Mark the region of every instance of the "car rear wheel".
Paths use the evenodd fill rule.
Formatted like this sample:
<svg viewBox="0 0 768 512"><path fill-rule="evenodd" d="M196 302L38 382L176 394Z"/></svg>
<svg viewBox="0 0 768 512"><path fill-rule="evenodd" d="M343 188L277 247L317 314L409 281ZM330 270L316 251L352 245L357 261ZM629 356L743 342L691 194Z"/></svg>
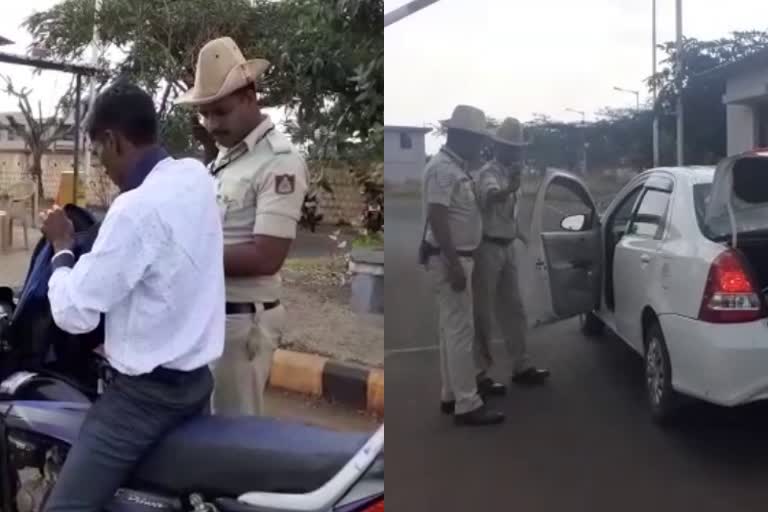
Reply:
<svg viewBox="0 0 768 512"><path fill-rule="evenodd" d="M645 377L646 391L652 417L655 422L662 425L667 425L671 423L680 406L680 397L672 386L671 364L664 336L659 323L655 321L646 329L645 338Z"/></svg>
<svg viewBox="0 0 768 512"><path fill-rule="evenodd" d="M580 316L581 330L584 335L590 337L596 337L603 334L605 326L602 320L593 312L590 312Z"/></svg>

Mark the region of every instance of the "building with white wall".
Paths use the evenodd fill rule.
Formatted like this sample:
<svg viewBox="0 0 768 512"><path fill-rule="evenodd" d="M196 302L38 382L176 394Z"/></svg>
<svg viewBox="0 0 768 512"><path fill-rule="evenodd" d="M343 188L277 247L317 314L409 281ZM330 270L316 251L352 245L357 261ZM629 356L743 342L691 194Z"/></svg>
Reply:
<svg viewBox="0 0 768 512"><path fill-rule="evenodd" d="M403 184L410 181L420 182L422 172L426 163L425 136L432 130L428 128L403 126L384 126L384 179L386 184Z"/></svg>
<svg viewBox="0 0 768 512"><path fill-rule="evenodd" d="M727 150L729 155L736 154L759 147L768 147L768 50L762 50L755 53L742 60L724 67L720 70L726 78L726 86L723 101L726 106L727 138Z"/></svg>

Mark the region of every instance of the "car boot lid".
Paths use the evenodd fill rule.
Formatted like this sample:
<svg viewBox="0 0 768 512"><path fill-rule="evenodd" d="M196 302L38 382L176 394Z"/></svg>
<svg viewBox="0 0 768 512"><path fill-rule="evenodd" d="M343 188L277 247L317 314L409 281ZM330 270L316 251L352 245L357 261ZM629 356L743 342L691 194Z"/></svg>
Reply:
<svg viewBox="0 0 768 512"><path fill-rule="evenodd" d="M756 234L768 235L768 148L746 152L725 158L717 165L713 182L711 195L705 211L704 223L710 237L714 239L730 240L732 246L736 247L739 235Z"/></svg>

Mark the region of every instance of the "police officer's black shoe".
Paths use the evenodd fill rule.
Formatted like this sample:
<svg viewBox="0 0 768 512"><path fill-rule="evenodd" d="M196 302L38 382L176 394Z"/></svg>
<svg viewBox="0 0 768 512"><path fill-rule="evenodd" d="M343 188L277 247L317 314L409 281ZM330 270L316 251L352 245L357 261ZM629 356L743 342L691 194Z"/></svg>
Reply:
<svg viewBox="0 0 768 512"><path fill-rule="evenodd" d="M477 377L477 388L479 393L482 397L503 396L506 394L506 387L504 384L495 381L489 377Z"/></svg>
<svg viewBox="0 0 768 512"><path fill-rule="evenodd" d="M512 382L522 385L535 385L544 383L550 375L550 370L532 367L512 376Z"/></svg>
<svg viewBox="0 0 768 512"><path fill-rule="evenodd" d="M454 413L455 407L455 401L451 400L453 401L441 401L441 411L442 413L447 415L451 415Z"/></svg>
<svg viewBox="0 0 768 512"><path fill-rule="evenodd" d="M480 426L495 425L503 423L505 421L505 417L503 413L489 409L486 405L484 405L474 410L463 414L456 414L454 417L454 421L456 425L465 426Z"/></svg>

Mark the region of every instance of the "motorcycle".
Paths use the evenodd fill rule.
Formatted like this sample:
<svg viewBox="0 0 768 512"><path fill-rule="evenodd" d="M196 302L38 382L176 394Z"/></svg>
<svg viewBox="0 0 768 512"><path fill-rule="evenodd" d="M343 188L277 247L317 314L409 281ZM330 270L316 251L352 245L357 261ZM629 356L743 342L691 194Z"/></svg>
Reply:
<svg viewBox="0 0 768 512"><path fill-rule="evenodd" d="M106 509L111 512L374 512L384 511L384 429L383 425L373 435L342 433L297 423L264 418L200 416L175 429L150 452ZM51 250L43 239L33 253L32 264L18 301L10 288L0 288L0 509L15 512L38 512L43 507L90 406L110 379L107 361L93 349L99 337L77 338L76 353L72 354L72 340L56 328L40 285L46 278L45 262ZM77 235L92 241L95 222L80 210L68 205L65 209L75 223ZM75 253L90 250L87 243Z"/></svg>
<svg viewBox="0 0 768 512"><path fill-rule="evenodd" d="M322 221L323 215L318 213L319 206L316 191L309 191L307 194L302 205L301 213L301 217L299 222L300 226L310 229L310 231L314 233L318 224Z"/></svg>

